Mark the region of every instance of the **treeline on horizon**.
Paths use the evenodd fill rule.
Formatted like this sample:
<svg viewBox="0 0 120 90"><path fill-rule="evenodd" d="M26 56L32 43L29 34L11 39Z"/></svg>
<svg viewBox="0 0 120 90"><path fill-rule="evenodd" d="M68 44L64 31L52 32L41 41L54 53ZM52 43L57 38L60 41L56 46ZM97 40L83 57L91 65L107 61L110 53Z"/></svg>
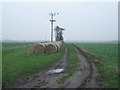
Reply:
<svg viewBox="0 0 120 90"><path fill-rule="evenodd" d="M72 41L68 40L66 40L63 42L70 43L120 43L120 41L119 40L115 40L113 41L114 40L108 41L78 41L72 40L74 41L70 40ZM0 42L5 43L33 43L46 42L51 42L49 41L42 41L44 40L39 41L35 41L31 40L33 41L21 40L22 41L18 40L4 40L0 41Z"/></svg>

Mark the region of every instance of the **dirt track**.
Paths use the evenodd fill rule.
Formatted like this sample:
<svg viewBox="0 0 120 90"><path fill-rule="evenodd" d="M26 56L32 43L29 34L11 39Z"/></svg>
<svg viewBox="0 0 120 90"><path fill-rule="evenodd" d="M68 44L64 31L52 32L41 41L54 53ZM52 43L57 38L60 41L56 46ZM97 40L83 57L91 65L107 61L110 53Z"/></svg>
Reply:
<svg viewBox="0 0 120 90"><path fill-rule="evenodd" d="M80 48L76 47L78 54L78 55L81 60L81 64L80 68L81 74L80 78L82 79L81 82L80 86L78 87L81 88L104 88L104 83L103 76L98 73L96 69L95 65L90 59L85 56L83 52Z"/></svg>
<svg viewBox="0 0 120 90"><path fill-rule="evenodd" d="M56 80L64 75L67 68L67 64L68 52L66 48L65 53L65 54L63 58L49 69L38 72L32 75L26 77L20 80L16 80L18 81L10 85L11 87L18 88L51 88L55 87L53 88L57 87L55 88L59 87L57 83L56 84ZM66 70L62 73L58 74L48 74L48 71L53 69L57 69L58 68L62 68Z"/></svg>
<svg viewBox="0 0 120 90"><path fill-rule="evenodd" d="M86 57L85 56L83 53L83 51L79 48L75 46L73 47L75 47L78 54L79 59L80 57L80 62L78 68L77 66L77 70L73 75L73 76L65 81L64 84L61 85L57 83L57 81L59 78L64 76L65 74L66 76L66 71L68 67L68 62L67 64L68 56L69 56L68 53L68 49L65 50L65 54L63 58L64 59L62 59L54 65L50 69L41 71L29 76L25 77L24 79L18 80L19 81L11 85L11 87L18 88L102 88L104 87L104 83L103 78L100 74L96 72L96 68L93 62L92 62ZM65 69L65 71L59 74L48 74L48 71L52 69L58 69L56 68L61 68Z"/></svg>

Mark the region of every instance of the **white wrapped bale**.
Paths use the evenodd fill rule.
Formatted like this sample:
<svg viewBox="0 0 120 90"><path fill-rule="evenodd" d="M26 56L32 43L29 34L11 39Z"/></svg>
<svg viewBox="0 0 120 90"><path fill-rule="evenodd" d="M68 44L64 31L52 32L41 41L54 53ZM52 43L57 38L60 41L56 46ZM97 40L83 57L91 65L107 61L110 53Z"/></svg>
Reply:
<svg viewBox="0 0 120 90"><path fill-rule="evenodd" d="M57 45L52 42L48 43L48 45L46 47L46 53L53 53L57 52L58 47L56 46Z"/></svg>
<svg viewBox="0 0 120 90"><path fill-rule="evenodd" d="M61 47L62 43L62 41L57 41L53 43L57 46L57 51L59 51Z"/></svg>
<svg viewBox="0 0 120 90"><path fill-rule="evenodd" d="M46 53L54 53L58 51L59 51L60 47L61 47L62 43L61 41L58 41L54 42L49 42L47 46L46 44Z"/></svg>

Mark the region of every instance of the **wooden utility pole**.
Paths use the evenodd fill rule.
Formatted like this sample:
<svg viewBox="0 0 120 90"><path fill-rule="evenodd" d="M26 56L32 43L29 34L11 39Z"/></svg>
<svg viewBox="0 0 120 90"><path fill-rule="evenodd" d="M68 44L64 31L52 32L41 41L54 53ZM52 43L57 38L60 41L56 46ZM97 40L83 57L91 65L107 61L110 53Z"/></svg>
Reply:
<svg viewBox="0 0 120 90"><path fill-rule="evenodd" d="M52 11L49 15L51 16L51 21L50 19L51 25L51 42L53 42L53 22L57 21L53 19L53 15L54 16L58 14L60 13L52 13Z"/></svg>

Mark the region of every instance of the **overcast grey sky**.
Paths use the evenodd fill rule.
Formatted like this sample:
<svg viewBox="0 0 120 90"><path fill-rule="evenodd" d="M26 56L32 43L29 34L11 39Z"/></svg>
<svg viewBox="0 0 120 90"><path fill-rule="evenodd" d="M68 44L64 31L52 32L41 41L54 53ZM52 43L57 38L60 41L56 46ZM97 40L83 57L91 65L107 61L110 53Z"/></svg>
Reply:
<svg viewBox="0 0 120 90"><path fill-rule="evenodd" d="M97 2L99 3L92 2L68 3L68 2L58 3L50 2L46 2L32 3L34 2L28 3L30 2L24 3L26 2L16 3L13 2L9 3L3 3L2 6L2 30L3 28L2 36L3 34L2 38L3 40L7 39L14 40L50 40L50 18L49 13L52 12L57 12L60 14L56 16L55 17L56 21L54 24L54 26L58 25L65 28L64 34L64 38L67 42L67 40L76 41L105 41L118 40L118 3L112 2Z"/></svg>

